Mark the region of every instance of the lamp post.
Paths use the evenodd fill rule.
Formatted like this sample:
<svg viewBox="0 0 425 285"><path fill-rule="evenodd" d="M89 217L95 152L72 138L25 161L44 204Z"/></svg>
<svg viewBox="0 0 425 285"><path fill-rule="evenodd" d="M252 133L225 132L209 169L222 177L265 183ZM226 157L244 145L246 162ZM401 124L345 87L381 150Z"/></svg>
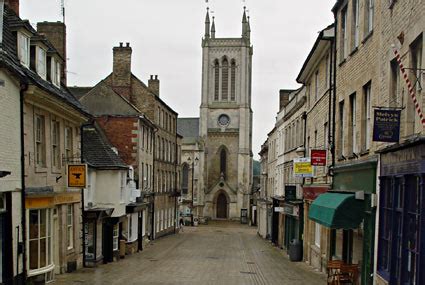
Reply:
<svg viewBox="0 0 425 285"><path fill-rule="evenodd" d="M187 160L189 164L190 165L191 165L192 174L191 185L191 226L194 226L193 214L194 204L194 170L195 162L197 163L199 159L196 156L192 162L192 160L189 156Z"/></svg>

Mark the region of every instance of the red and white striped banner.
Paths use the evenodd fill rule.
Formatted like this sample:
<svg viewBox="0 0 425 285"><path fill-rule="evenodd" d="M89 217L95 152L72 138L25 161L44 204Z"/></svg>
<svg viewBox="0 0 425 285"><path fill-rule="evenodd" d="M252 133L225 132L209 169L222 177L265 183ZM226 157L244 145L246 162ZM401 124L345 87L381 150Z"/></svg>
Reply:
<svg viewBox="0 0 425 285"><path fill-rule="evenodd" d="M393 46L393 50L401 72L406 83L408 88L409 93L412 99L423 126L425 127L425 119L421 109L421 107L418 101L417 100L414 88L410 80L409 81L408 75L401 60L401 57L399 52L398 51L395 46Z"/></svg>

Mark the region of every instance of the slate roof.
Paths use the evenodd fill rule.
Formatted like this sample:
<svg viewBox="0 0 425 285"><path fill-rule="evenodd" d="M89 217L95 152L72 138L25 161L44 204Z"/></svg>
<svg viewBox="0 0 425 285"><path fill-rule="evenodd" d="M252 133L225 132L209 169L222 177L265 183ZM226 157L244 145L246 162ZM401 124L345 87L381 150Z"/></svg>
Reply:
<svg viewBox="0 0 425 285"><path fill-rule="evenodd" d="M82 152L84 161L94 168L101 169L127 169L128 167L122 160L112 149L112 145L108 141L103 133L100 128L95 125L87 125L83 127L82 142Z"/></svg>
<svg viewBox="0 0 425 285"><path fill-rule="evenodd" d="M178 118L177 123L177 133L181 135L185 138L198 138L199 136L199 118Z"/></svg>
<svg viewBox="0 0 425 285"><path fill-rule="evenodd" d="M84 87L74 86L72 87L68 87L69 91L79 100L90 91L93 87Z"/></svg>
<svg viewBox="0 0 425 285"><path fill-rule="evenodd" d="M68 91L66 87L59 88L41 77L35 72L21 65L21 64L17 56L17 37L13 30L20 27L26 28L31 33L34 35L34 39L43 41L49 49L49 52L57 52L54 48L45 38L38 35L28 22L21 19L5 4L3 16L3 40L0 51L0 65L8 69L19 76L24 82L36 85L50 94L87 116L89 116L88 113L76 98Z"/></svg>

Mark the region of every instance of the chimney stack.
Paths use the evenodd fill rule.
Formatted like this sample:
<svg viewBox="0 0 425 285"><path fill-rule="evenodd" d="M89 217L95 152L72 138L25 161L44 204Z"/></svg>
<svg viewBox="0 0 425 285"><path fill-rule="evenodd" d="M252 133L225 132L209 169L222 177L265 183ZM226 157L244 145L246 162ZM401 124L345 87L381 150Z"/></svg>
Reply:
<svg viewBox="0 0 425 285"><path fill-rule="evenodd" d="M160 82L158 78L158 75L151 75L149 80L148 81L148 87L150 90L152 92L157 96L159 97L160 91Z"/></svg>
<svg viewBox="0 0 425 285"><path fill-rule="evenodd" d="M19 9L20 3L19 5L19 0L5 0L5 4L9 6L10 10L11 8L19 17Z"/></svg>
<svg viewBox="0 0 425 285"><path fill-rule="evenodd" d="M130 47L130 43L127 42L125 47L121 41L118 47L113 47L113 65L112 82L112 86L115 92L116 92L125 98L130 101L131 89L131 62L132 48Z"/></svg>
<svg viewBox="0 0 425 285"><path fill-rule="evenodd" d="M280 90L279 93L279 103L280 109L278 110L281 110L288 105L289 101L289 96L291 92L290 90Z"/></svg>
<svg viewBox="0 0 425 285"><path fill-rule="evenodd" d="M61 76L61 80L62 84L67 85L67 75L66 71L67 63L67 54L66 47L67 43L66 34L66 25L62 22L41 22L37 23L37 32L45 36L47 39L54 47L58 52L61 57L63 58Z"/></svg>

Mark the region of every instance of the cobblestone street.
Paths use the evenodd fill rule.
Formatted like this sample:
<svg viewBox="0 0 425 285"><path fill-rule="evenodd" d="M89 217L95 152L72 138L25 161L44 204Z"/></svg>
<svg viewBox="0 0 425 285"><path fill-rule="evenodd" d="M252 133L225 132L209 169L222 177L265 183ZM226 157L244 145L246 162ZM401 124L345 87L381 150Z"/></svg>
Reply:
<svg viewBox="0 0 425 285"><path fill-rule="evenodd" d="M316 273L304 263L291 263L284 252L272 246L266 241L257 236L255 228L232 223L223 222L192 228L186 227L183 233L159 239L150 245L143 251L127 257L119 262L102 265L94 269L86 268L70 274L58 275L56 284L118 284L122 285L137 284L285 284L291 285L304 284L325 284L324 274Z"/></svg>

